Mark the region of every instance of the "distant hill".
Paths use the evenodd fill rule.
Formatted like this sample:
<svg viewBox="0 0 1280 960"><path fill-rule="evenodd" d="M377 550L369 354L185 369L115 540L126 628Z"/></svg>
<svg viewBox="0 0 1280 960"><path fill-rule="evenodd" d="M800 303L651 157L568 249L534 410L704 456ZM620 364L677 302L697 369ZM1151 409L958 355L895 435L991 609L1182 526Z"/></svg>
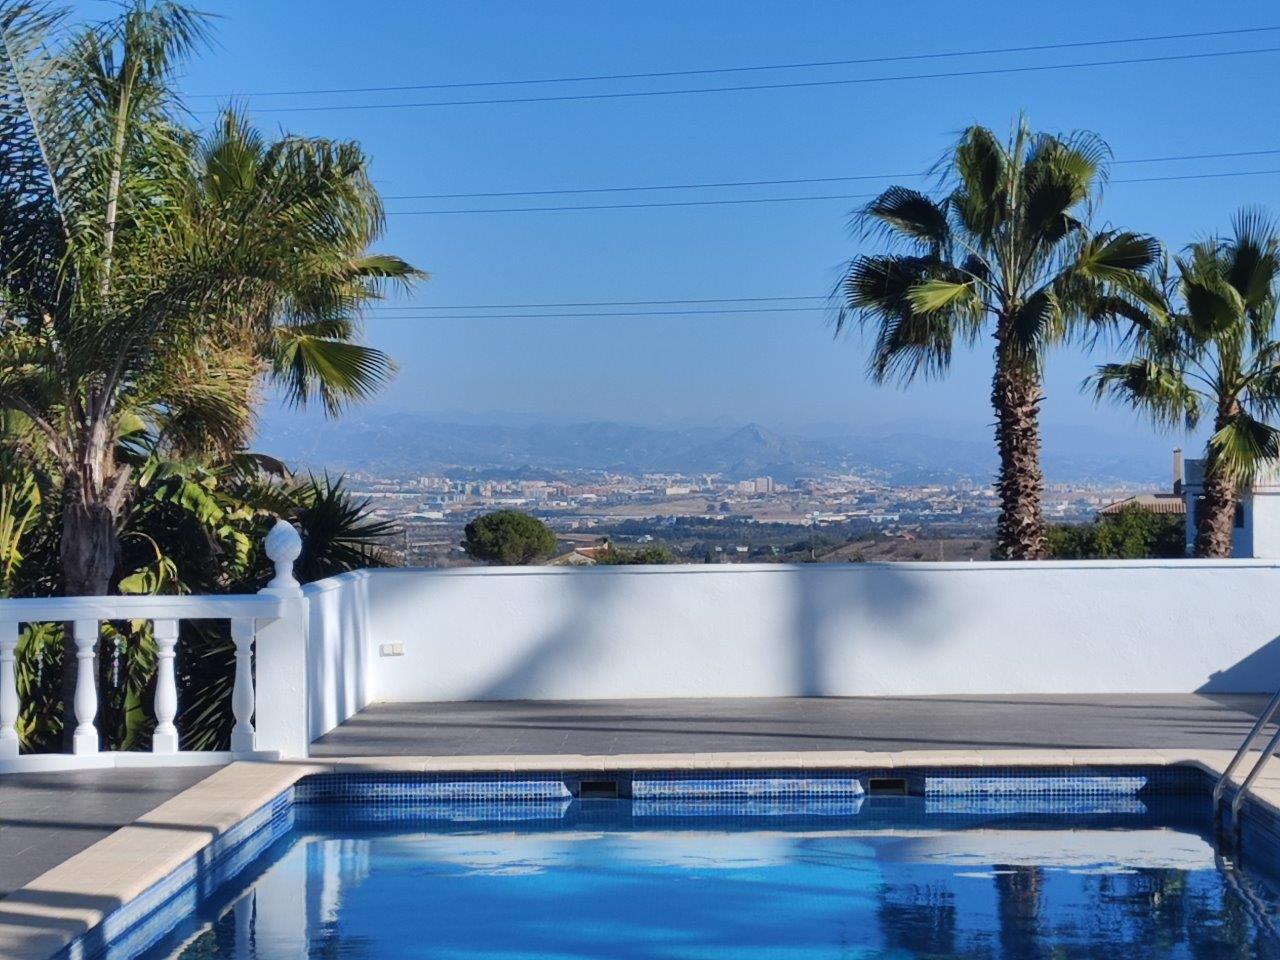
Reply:
<svg viewBox="0 0 1280 960"><path fill-rule="evenodd" d="M575 423L470 423L443 421L425 415L403 414L348 416L339 426L302 418L270 424L258 441L261 448L299 466L337 471L366 470L392 476L440 472L477 477L493 476L554 477L557 471L597 470L633 474L650 472L715 473L739 480L766 474L786 483L800 476L851 470L878 470L898 482L940 482L964 477L983 483L995 474L996 458L992 442L976 430L964 436L944 429L929 433L924 426L881 434L802 436L774 431L753 422L739 427L654 428L606 421ZM1123 441L1081 432L1067 436L1068 443L1046 449L1045 472L1054 481L1113 480L1160 483L1166 474L1159 444L1133 450Z"/></svg>
<svg viewBox="0 0 1280 960"><path fill-rule="evenodd" d="M796 476L842 468L850 464L838 447L822 442L779 435L753 423L710 441L703 442L675 455L673 469L686 473L718 473L737 479L765 475L787 482L794 480Z"/></svg>

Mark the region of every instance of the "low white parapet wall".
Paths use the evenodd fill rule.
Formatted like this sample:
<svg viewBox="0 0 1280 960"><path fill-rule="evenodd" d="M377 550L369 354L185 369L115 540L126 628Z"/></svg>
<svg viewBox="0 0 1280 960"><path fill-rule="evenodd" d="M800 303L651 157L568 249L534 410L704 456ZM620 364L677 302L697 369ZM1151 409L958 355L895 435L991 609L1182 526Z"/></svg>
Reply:
<svg viewBox="0 0 1280 960"><path fill-rule="evenodd" d="M1093 561L1089 562L687 566L587 568L486 568L368 571L311 586L311 725L314 736L367 702L687 697L1073 693L1270 692L1280 685L1280 564L1255 561Z"/></svg>

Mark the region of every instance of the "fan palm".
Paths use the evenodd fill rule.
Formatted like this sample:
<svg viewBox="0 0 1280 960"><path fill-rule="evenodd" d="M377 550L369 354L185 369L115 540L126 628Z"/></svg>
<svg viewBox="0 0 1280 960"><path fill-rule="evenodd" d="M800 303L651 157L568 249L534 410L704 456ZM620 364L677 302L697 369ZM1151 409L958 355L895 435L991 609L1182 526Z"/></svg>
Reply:
<svg viewBox="0 0 1280 960"><path fill-rule="evenodd" d="M1230 238L1211 237L1193 245L1174 261L1174 275L1159 283L1160 297L1144 301L1133 315L1134 355L1129 361L1102 365L1092 379L1097 398L1111 396L1149 413L1159 425L1195 427L1211 413L1214 431L1207 444L1203 496L1195 508L1195 554L1201 557L1227 557L1231 555L1233 525L1241 488L1252 481L1262 466L1280 456L1280 433L1269 423L1280 411L1280 344L1274 339L1280 283L1280 228L1259 210L1246 210L1235 216Z"/></svg>
<svg viewBox="0 0 1280 960"><path fill-rule="evenodd" d="M1039 559L1045 552L1039 422L1043 362L1047 349L1089 321L1107 321L1123 303L1115 293L1144 282L1143 272L1159 254L1154 239L1126 231L1091 229L1090 222L1110 152L1099 138L1086 132L1067 135L1034 134L1020 121L1006 143L982 126L969 127L940 166L941 197L897 185L887 189L856 215L855 229L889 242L889 252L858 256L850 263L838 289L837 330L855 322L873 328L875 340L868 371L875 381L942 375L948 370L957 341L972 344L986 330L995 340L995 365L991 395L1000 463L996 486L1000 499L996 556L1008 559Z"/></svg>
<svg viewBox="0 0 1280 960"><path fill-rule="evenodd" d="M297 404L317 400L331 413L378 387L392 372L388 357L357 342L359 309L389 281L407 282L418 274L401 259L368 252L383 228L383 211L362 152L355 144L288 136L270 143L233 112L224 113L204 138L189 129L174 89L175 70L206 39L204 18L175 0L132 0L113 21L72 30L62 12L43 4L0 0L0 409L23 417L58 470L62 511L60 547L63 585L68 594L102 594L110 590L120 551L120 529L135 465L126 455L130 437L148 436L151 450L238 450L251 428L256 392L264 377L275 380ZM74 684L74 658L68 658L67 692Z"/></svg>

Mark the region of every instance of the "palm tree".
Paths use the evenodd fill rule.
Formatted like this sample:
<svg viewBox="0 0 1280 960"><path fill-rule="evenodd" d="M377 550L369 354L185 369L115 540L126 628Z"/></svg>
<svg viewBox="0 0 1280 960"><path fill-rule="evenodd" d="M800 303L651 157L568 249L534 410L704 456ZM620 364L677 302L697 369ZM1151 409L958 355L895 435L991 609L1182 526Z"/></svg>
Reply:
<svg viewBox="0 0 1280 960"><path fill-rule="evenodd" d="M1132 318L1134 356L1125 362L1102 365L1091 379L1097 399L1109 396L1149 413L1158 425L1194 428L1211 412L1214 431L1207 444L1203 496L1196 508L1195 555L1202 557L1228 557L1231 553L1233 525L1242 486L1249 484L1264 464L1280 456L1280 433L1268 423L1280 412L1280 344L1274 340L1280 284L1280 228L1256 208L1235 215L1230 238L1211 237L1193 245L1174 261L1176 277L1164 277L1155 286L1161 296L1136 303Z"/></svg>
<svg viewBox="0 0 1280 960"><path fill-rule="evenodd" d="M226 111L203 138L189 128L174 89L175 70L206 39L205 19L175 0L131 0L114 20L72 30L64 13L40 3L0 0L0 362L0 412L22 418L57 471L62 509L60 547L63 588L69 595L108 593L120 553L120 530L136 465L128 450L140 436L154 452L233 451L244 446L262 380L275 380L297 404L318 399L330 413L376 389L392 372L388 357L357 342L359 311L388 281L407 282L419 274L398 258L368 252L384 227L381 202L369 179L367 158L355 144L288 136L269 143L235 112ZM74 657L67 657L65 703L74 687Z"/></svg>
<svg viewBox="0 0 1280 960"><path fill-rule="evenodd" d="M855 229L888 241L890 252L858 256L850 263L838 289L837 331L854 322L871 327L876 335L868 372L875 381L942 375L949 368L956 342L973 344L985 330L995 339L995 365L991 395L1000 465L996 486L1001 502L995 555L1007 559L1037 559L1045 556L1039 422L1043 360L1048 347L1081 328L1080 321L1111 319L1118 291L1144 283L1143 272L1159 254L1155 239L1129 232L1091 229L1090 221L1106 172L1109 150L1093 133L1033 134L1021 120L1006 143L982 126L969 127L939 166L941 197L897 185L883 192L855 216Z"/></svg>

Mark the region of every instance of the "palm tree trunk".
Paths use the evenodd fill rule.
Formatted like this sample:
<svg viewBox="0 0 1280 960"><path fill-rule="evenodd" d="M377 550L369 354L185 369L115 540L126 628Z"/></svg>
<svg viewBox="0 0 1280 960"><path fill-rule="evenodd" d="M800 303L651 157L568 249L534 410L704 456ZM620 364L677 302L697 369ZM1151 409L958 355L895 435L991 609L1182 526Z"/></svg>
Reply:
<svg viewBox="0 0 1280 960"><path fill-rule="evenodd" d="M1046 553L1044 524L1041 509L1043 478L1040 462L1039 405L1042 399L1038 375L1010 355L1010 351L1002 344L997 347L991 399L996 418L996 438L1000 462L996 485L1000 503L995 554L996 559L1023 560L1043 559Z"/></svg>
<svg viewBox="0 0 1280 960"><path fill-rule="evenodd" d="M1229 558L1232 553L1234 524L1238 499L1237 485L1210 461L1206 472L1202 497L1196 502L1196 534L1194 552L1197 558Z"/></svg>
<svg viewBox="0 0 1280 960"><path fill-rule="evenodd" d="M79 478L72 474L65 479L61 544L61 563L65 594L69 596L101 596L108 594L119 553L119 539L116 514L109 504L85 499ZM64 717L63 748L70 751L75 726L74 699L78 673L75 639L71 624L67 624L64 633L64 646L61 691ZM98 674L98 662L95 654L94 675Z"/></svg>
<svg viewBox="0 0 1280 960"><path fill-rule="evenodd" d="M1236 481L1222 469L1211 447L1206 458L1202 495L1196 503L1196 535L1194 553L1198 558L1229 558L1232 552L1234 524L1239 492ZM1237 401L1231 397L1222 397L1219 401L1214 424L1215 435L1225 429L1239 410Z"/></svg>

